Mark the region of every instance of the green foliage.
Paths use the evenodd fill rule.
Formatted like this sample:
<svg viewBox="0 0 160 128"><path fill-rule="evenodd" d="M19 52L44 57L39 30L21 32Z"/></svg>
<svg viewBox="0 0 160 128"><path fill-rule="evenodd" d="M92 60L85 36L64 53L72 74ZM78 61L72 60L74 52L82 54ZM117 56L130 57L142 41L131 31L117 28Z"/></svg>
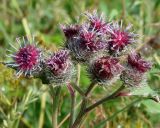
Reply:
<svg viewBox="0 0 160 128"><path fill-rule="evenodd" d="M107 20L113 20L124 19L124 24L128 23L132 23L140 35L142 35L139 44L142 54L143 54L154 63L154 67L150 72L148 76L148 84L151 88L146 87L132 92L137 96L123 98L112 101L97 108L89 114L82 127L89 128L100 128L109 127L113 128L117 127L132 128L143 128L158 127L159 120L156 118L160 116L160 105L150 100L145 100L132 106L129 106L126 110L125 108L137 98L140 94L144 93L150 96L153 94L159 94L160 70L160 53L158 48L160 48L160 40L157 35L160 27L160 0L85 0L78 1L76 0L1 0L0 9L0 61L8 61L8 58L5 57L6 51L5 49L9 49L9 42L15 43L15 38L24 35L28 35L32 34L36 35L40 45L53 51L62 46L64 41L64 36L59 28L59 24L72 23L76 23L79 15L85 11L97 9L99 12L103 12L107 16ZM0 65L0 128L50 128L52 124L52 100L48 93L48 87L42 85L40 81L37 80L21 78L17 79L13 74L13 70L7 68L1 64ZM68 118L65 117L69 115L70 101L70 96L66 86L62 90L59 102L60 104L59 110L60 114L58 116L59 123L66 119L59 128L64 128L68 127ZM110 93L110 87L103 89L99 87L94 90L94 92L92 96L98 99L103 96ZM86 89L86 87L90 81L86 76L85 67L81 67L81 74L80 85L82 89ZM158 43L152 42L152 44L148 43L151 38L155 38ZM80 97L76 100L77 109L79 109ZM117 112L118 113L115 117L105 121L110 117L114 116ZM149 50L145 50L145 48L149 48ZM116 87L117 83L112 87ZM84 20L80 18L79 21Z"/></svg>

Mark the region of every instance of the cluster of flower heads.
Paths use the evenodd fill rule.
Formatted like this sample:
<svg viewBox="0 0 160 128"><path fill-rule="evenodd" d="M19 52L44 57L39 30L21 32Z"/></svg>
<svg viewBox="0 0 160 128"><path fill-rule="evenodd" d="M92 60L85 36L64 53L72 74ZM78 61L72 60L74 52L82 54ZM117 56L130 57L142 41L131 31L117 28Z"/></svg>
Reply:
<svg viewBox="0 0 160 128"><path fill-rule="evenodd" d="M127 64L120 61L120 58L125 49L136 42L138 35L130 31L132 26L133 25L129 25L125 28L118 22L106 22L103 14L100 16L98 16L96 10L92 13L87 13L83 14L88 18L85 22L81 24L70 25L66 26L61 24L61 28L66 38L65 45L64 49L62 49L44 58L44 51L41 50L35 42L34 37L30 40L24 37L20 40L20 39L16 40L20 47L11 46L16 50L9 56L13 58L13 62L6 64L9 66L17 70L17 76L23 75L28 76L39 77L42 81L44 83L48 84L53 83L61 85L63 83L65 83L71 80L73 74L74 68L72 61L75 61L79 63L86 62L81 64L87 64L88 68L88 72L90 75L92 80L105 84L110 84L116 80L120 77L123 82L128 85L135 86L139 86L141 82L144 78L147 71L151 68L151 64L143 59L142 59L140 55L134 52L128 53L128 59L124 60Z"/></svg>
<svg viewBox="0 0 160 128"><path fill-rule="evenodd" d="M24 37L20 38L20 37L16 39L16 43L14 45L10 44L12 46L13 50L9 50L7 51L12 52L8 55L7 56L12 58L13 62L5 63L8 67L14 68L16 71L16 76L18 77L22 75L24 75L28 77L37 77L41 79L43 83L48 84L55 83L56 85L59 84L63 84L63 83L68 81L68 79L71 79L71 75L68 74L73 74L73 65L71 62L69 55L69 51L67 50L60 50L54 53L47 55L47 57L45 57L44 52L38 45L36 42L34 37Z"/></svg>
<svg viewBox="0 0 160 128"><path fill-rule="evenodd" d="M95 10L93 13L87 13L83 14L87 17L87 20L81 24L69 25L61 25L61 28L64 33L66 40L65 47L72 52L71 53L72 58L78 62L86 62L88 65L88 71L90 75L92 80L96 81L103 84L110 84L119 78L120 76L124 83L128 85L134 86L140 86L141 82L145 77L145 73L151 68L151 63L146 61L138 54L131 49L135 44L139 36L131 30L133 25L129 24L127 27L123 27L121 20L120 22L114 21L110 22L106 22L103 13L99 16ZM120 63L120 59L122 55L128 56L129 58ZM123 63L128 63L126 64Z"/></svg>
<svg viewBox="0 0 160 128"><path fill-rule="evenodd" d="M94 10L93 14L89 13L84 13L87 18L86 22L83 23L79 25L79 24L64 26L66 25L61 25L61 27L65 35L66 39L66 46L71 52L72 50L72 56L78 60L79 61L84 61L90 57L90 55L96 52L102 51L106 51L109 55L114 56L118 56L122 54L126 48L127 47L135 42L136 42L138 35L131 31L132 25L130 24L125 28L122 27L122 20L119 25L119 22L105 22L105 18L104 18L103 14L99 17L96 12Z"/></svg>

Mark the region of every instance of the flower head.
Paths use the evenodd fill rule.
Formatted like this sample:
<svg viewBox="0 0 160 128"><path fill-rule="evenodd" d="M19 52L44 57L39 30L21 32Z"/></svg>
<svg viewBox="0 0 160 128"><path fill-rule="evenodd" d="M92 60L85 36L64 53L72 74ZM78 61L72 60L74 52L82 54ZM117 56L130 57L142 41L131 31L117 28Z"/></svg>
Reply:
<svg viewBox="0 0 160 128"><path fill-rule="evenodd" d="M94 29L94 28L91 30L88 25L83 25L81 30L80 32L80 36L81 44L80 44L82 48L83 49L88 51L89 52L96 52L100 50L105 49L107 45L106 44L105 42L100 39L102 38L99 38L97 33Z"/></svg>
<svg viewBox="0 0 160 128"><path fill-rule="evenodd" d="M20 69L26 71L24 70L29 70L33 69L33 68L38 62L39 52L37 48L34 46L29 44L25 46L24 47L19 49L19 51L14 55L16 56L12 58L14 59L16 64L18 64Z"/></svg>
<svg viewBox="0 0 160 128"><path fill-rule="evenodd" d="M141 58L140 54L138 54L134 52L133 52L129 55L128 56L128 62L127 62L128 64L125 70L122 72L121 76L122 82L123 80L125 84L133 87L138 87L143 86L146 82L146 74L145 74L150 68L151 70L151 63Z"/></svg>
<svg viewBox="0 0 160 128"><path fill-rule="evenodd" d="M38 68L40 68L39 65L40 65L41 57L41 52L40 50L36 45L34 41L34 38L32 41L28 39L25 39L25 37L23 37L23 42L20 41L20 38L17 38L17 43L18 43L20 47L18 48L15 47L16 43L13 47L13 45L11 45L15 50L15 52L14 53L9 55L11 58L12 56L12 58L14 62L6 64L9 66L10 66L14 67L17 71L16 75L19 76L24 73L26 75L30 76L34 73L32 72L36 72L37 68L39 70Z"/></svg>
<svg viewBox="0 0 160 128"><path fill-rule="evenodd" d="M145 61L145 60L141 58L140 54L138 54L134 52L132 52L128 57L128 63L130 66L136 70L138 70L140 72L144 73L148 71L150 68L151 70L151 63L147 61Z"/></svg>
<svg viewBox="0 0 160 128"><path fill-rule="evenodd" d="M119 60L117 58L113 58L108 56L103 57L105 56L101 57L93 61L90 68L91 68L90 71L91 74L93 78L100 82L105 82L111 80L115 77L119 75L120 75L121 71L122 73L123 67L123 66L119 64Z"/></svg>
<svg viewBox="0 0 160 128"><path fill-rule="evenodd" d="M117 55L128 45L136 41L135 40L135 39L138 35L133 33L133 32L128 31L131 29L132 25L128 25L125 29L122 28L122 24L121 22L121 26L116 22L112 24L112 28L110 32L109 30L109 42L108 40L109 46L109 50L111 54Z"/></svg>
<svg viewBox="0 0 160 128"><path fill-rule="evenodd" d="M70 26L61 25L61 28L65 35L65 36L67 39L72 38L79 34L80 26L78 25L68 25Z"/></svg>
<svg viewBox="0 0 160 128"><path fill-rule="evenodd" d="M90 13L86 12L85 14L87 17L90 23L88 24L90 24L90 28L93 29L94 27L94 29L102 34L104 34L108 32L108 29L110 29L110 25L109 24L105 22L105 19L103 13L99 16L98 15L96 10L94 11L92 12L94 13Z"/></svg>
<svg viewBox="0 0 160 128"><path fill-rule="evenodd" d="M72 76L73 66L72 64L69 56L69 52L66 50L61 50L55 53L47 60L46 59L46 64L49 69L49 70L51 73L48 77L50 78L48 78L50 82L51 84L52 82L58 84L64 83L70 80L71 76Z"/></svg>
<svg viewBox="0 0 160 128"><path fill-rule="evenodd" d="M98 51L103 50L105 49L107 45L106 44L103 40L101 40L97 34L97 32L93 30L95 29L90 29L88 24L82 24L77 35L76 33L75 35L70 37L71 38L65 38L67 39L66 42L66 48L70 50L71 52L72 57L77 60L80 61L86 61L89 56L90 58L90 55Z"/></svg>
<svg viewBox="0 0 160 128"><path fill-rule="evenodd" d="M53 54L47 61L47 64L49 68L50 68L52 72L55 76L65 73L69 65L68 60L69 56L69 52L66 50L62 50L58 52Z"/></svg>
<svg viewBox="0 0 160 128"><path fill-rule="evenodd" d="M66 45L65 43L66 48L70 50L71 52L72 57L77 61L84 62L86 62L90 56L91 55L95 53L95 52L104 51L107 49L108 45L106 38L107 38L106 34L111 28L109 23L106 23L104 18L102 14L100 17L98 16L96 11L92 12L94 13L85 13L86 17L87 15L88 20L83 23L79 25L61 26L63 27L61 27L65 35L66 39Z"/></svg>

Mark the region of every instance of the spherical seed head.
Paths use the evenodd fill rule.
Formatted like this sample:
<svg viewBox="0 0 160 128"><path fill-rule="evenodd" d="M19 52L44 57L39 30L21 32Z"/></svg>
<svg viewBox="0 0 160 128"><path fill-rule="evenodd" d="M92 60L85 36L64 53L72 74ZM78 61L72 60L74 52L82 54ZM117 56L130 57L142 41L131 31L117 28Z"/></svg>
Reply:
<svg viewBox="0 0 160 128"><path fill-rule="evenodd" d="M128 25L125 29L122 28L122 24L121 22L121 26L116 22L117 23L113 23L111 28L109 32L109 42L108 40L109 45L109 49L110 53L118 55L119 53L120 52L126 47L130 44L134 42L135 42L135 38L139 35L133 33L133 32L128 31L131 29L132 25Z"/></svg>
<svg viewBox="0 0 160 128"><path fill-rule="evenodd" d="M35 65L39 64L38 63L39 58L40 54L39 50L33 45L28 44L28 45L25 46L19 49L19 51L17 51L17 52L13 58L15 61L15 63L19 65L18 69L19 67L19 69L24 71L25 73L25 71L34 69Z"/></svg>
<svg viewBox="0 0 160 128"><path fill-rule="evenodd" d="M151 66L152 66L150 62L146 61L142 58L141 58L140 54L135 53L137 52L132 52L128 57L128 63L131 67L140 72L143 73L147 72L150 68L151 70Z"/></svg>
<svg viewBox="0 0 160 128"><path fill-rule="evenodd" d="M62 85L62 84L67 82L71 79L73 72L73 64L72 64L69 56L69 52L66 50L61 50L57 52L52 55L46 62L46 64L49 70L47 72L49 71L48 76L46 76L48 80L48 83L55 83L57 85Z"/></svg>
<svg viewBox="0 0 160 128"><path fill-rule="evenodd" d="M90 71L93 77L99 81L107 81L113 79L113 78L121 73L123 69L123 68L124 67L119 64L119 60L117 58L113 58L109 56L105 56L107 57L102 57L95 60L92 65Z"/></svg>
<svg viewBox="0 0 160 128"><path fill-rule="evenodd" d="M68 25L70 26L61 25L61 29L62 29L65 35L65 36L67 39L72 38L77 35L78 35L80 28L80 26L78 25Z"/></svg>

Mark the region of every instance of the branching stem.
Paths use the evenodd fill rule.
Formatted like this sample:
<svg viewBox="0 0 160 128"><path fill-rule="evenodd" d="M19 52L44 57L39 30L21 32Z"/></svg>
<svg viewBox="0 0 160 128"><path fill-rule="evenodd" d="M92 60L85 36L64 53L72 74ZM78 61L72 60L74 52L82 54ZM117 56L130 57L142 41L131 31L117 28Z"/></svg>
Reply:
<svg viewBox="0 0 160 128"><path fill-rule="evenodd" d="M123 90L125 86L123 85L119 88L113 93L109 96L107 96L101 99L92 105L88 107L86 107L87 103L87 98L86 98L83 99L80 112L77 117L73 125L72 124L72 128L76 128L79 127L80 124L83 118L88 112L92 110L99 105L109 100L116 98L116 97L118 93L119 92ZM87 97L93 88L95 84L96 83L91 83L85 94L86 97Z"/></svg>

